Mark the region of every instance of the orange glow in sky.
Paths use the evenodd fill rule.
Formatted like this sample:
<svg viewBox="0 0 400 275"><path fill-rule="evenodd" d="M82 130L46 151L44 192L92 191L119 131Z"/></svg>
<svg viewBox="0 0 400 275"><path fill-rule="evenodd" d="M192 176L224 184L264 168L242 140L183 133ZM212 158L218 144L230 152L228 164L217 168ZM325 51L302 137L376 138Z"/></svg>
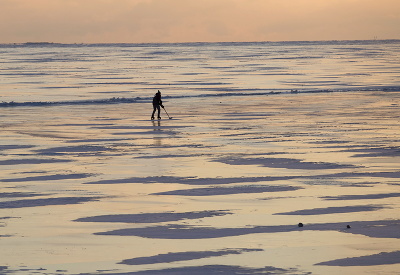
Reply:
<svg viewBox="0 0 400 275"><path fill-rule="evenodd" d="M43 42L78 43L102 43L185 42L261 41L322 40L395 39L400 39L400 0L222 0L20 0L0 0L0 43Z"/></svg>

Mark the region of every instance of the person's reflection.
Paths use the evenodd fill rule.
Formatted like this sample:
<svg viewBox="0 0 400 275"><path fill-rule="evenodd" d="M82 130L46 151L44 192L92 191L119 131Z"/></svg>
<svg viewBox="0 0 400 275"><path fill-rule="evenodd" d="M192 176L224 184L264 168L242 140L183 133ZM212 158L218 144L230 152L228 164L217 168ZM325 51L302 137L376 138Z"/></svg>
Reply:
<svg viewBox="0 0 400 275"><path fill-rule="evenodd" d="M153 128L154 126L153 131L155 132L155 136L153 138L154 145L160 147L158 146L162 146L162 137L158 134L162 132L161 125L161 120L152 120Z"/></svg>

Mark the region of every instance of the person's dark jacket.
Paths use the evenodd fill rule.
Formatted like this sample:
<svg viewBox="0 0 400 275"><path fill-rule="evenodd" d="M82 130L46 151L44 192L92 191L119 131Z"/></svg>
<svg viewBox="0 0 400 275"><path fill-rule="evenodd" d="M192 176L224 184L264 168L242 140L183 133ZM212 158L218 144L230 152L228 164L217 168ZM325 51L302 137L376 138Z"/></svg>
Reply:
<svg viewBox="0 0 400 275"><path fill-rule="evenodd" d="M153 98L153 105L156 106L163 106L162 103L161 97L161 93L156 93L154 97Z"/></svg>

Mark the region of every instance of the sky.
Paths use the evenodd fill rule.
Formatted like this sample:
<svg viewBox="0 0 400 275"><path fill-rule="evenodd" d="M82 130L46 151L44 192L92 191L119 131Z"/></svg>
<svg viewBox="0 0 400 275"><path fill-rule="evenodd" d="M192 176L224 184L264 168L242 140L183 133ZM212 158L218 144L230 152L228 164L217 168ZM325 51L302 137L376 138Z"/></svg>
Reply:
<svg viewBox="0 0 400 275"><path fill-rule="evenodd" d="M275 41L338 40L400 39L400 0L0 0L0 43L48 42L63 43L147 43L216 42Z"/></svg>

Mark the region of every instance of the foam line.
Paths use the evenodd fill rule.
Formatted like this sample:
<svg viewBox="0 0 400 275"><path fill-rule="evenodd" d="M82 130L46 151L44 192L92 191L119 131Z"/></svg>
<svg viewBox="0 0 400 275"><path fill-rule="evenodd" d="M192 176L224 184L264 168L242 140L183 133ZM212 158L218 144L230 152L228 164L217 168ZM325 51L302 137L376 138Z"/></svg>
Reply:
<svg viewBox="0 0 400 275"><path fill-rule="evenodd" d="M369 87L354 89L340 89L302 90L278 91L266 91L255 92L251 90L248 92L233 92L223 93L207 94L189 95L185 95L163 96L163 99L171 99L194 98L209 98L255 96L266 96L280 94L295 94L318 93L348 92L353 91L371 91L394 92L400 91L400 87L395 86L391 87ZM152 97L134 97L130 98L122 97L114 97L106 99L95 99L79 100L59 101L15 102L14 101L8 102L0 102L0 108L11 107L37 107L61 105L102 105L111 104L132 103L151 102Z"/></svg>

